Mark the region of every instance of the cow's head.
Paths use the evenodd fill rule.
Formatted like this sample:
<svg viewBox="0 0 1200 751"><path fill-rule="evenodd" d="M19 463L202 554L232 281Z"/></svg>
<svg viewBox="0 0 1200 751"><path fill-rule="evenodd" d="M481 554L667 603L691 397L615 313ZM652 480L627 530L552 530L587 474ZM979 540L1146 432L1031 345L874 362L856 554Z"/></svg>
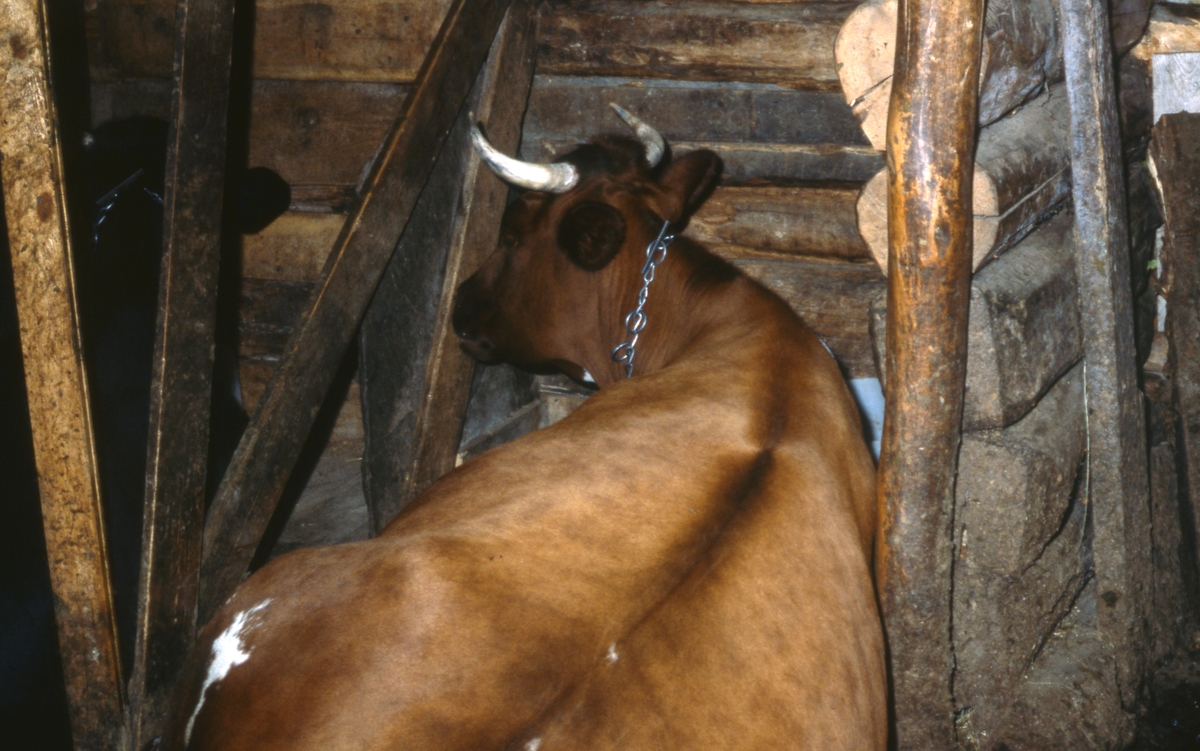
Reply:
<svg viewBox="0 0 1200 751"><path fill-rule="evenodd" d="M700 150L671 161L661 135L614 104L614 108L639 137L604 136L582 145L550 165L525 163L504 156L489 145L477 128L472 135L483 158L507 183L529 189L510 204L503 217L499 246L481 268L458 288L452 324L465 351L482 361L504 361L536 370L560 370L579 380L586 370L603 380L620 369L608 359L613 347L625 339L624 318L636 302L647 247L669 221L673 232L680 229L716 183L722 162L713 152ZM653 289L650 300L666 296L663 289Z"/></svg>

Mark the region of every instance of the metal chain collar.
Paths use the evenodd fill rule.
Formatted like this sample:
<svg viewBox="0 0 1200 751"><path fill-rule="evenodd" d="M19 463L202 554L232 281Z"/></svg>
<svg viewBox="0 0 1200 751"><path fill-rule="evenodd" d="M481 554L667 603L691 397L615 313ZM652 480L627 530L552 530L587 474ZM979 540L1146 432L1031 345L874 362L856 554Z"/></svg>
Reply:
<svg viewBox="0 0 1200 751"><path fill-rule="evenodd" d="M93 246L99 246L100 227L106 220L118 201L127 189L133 185L144 173L144 169L140 168L102 197L96 201L97 213L93 226ZM141 190L156 201L159 205L163 205L163 198L148 187L142 186Z"/></svg>
<svg viewBox="0 0 1200 751"><path fill-rule="evenodd" d="M644 328L648 318L643 309L647 299L649 286L653 280L657 266L664 261L670 244L675 239L675 235L668 235L667 231L670 223L668 219L664 224L657 237L646 249L646 261L642 270L643 284L639 291L637 305L625 318L625 326L628 333L626 341L618 345L612 352L611 359L617 363L624 363L627 378L632 377L637 344L640 333Z"/></svg>

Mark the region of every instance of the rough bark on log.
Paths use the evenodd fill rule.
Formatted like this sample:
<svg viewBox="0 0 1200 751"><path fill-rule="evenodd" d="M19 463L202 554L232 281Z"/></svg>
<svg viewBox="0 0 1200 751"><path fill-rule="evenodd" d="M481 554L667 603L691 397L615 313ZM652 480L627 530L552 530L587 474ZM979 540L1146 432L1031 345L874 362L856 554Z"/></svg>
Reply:
<svg viewBox="0 0 1200 751"><path fill-rule="evenodd" d="M957 560L954 575L955 700L959 705L976 708L978 724L996 722L989 715L1001 714L1042 647L1075 601L1088 576L1084 563L1086 509L1082 495L1086 437L1082 366L1077 366L1049 391L1033 411L1005 430L989 430L964 436L956 492L955 534Z"/></svg>
<svg viewBox="0 0 1200 751"><path fill-rule="evenodd" d="M973 190L973 267L977 271L984 265L1018 243L1067 199L1070 189L1069 114L1064 86L1053 86L1015 112L980 131L975 159ZM887 173L881 172L871 179L863 189L857 205L859 230L881 268L887 269Z"/></svg>
<svg viewBox="0 0 1200 751"><path fill-rule="evenodd" d="M36 465L63 672L73 738L77 748L116 748L124 715L124 694L87 385L82 356L73 268L66 214L62 160L53 101L44 0L18 0L0 5L0 18L7 38L0 48L0 101L4 102L4 115L0 119L0 167Z"/></svg>
<svg viewBox="0 0 1200 751"><path fill-rule="evenodd" d="M972 281L969 324L963 431L1001 430L1026 416L1049 387L1082 356L1082 335L1080 326L1071 214L1066 213L1046 224L1012 251L977 274ZM887 315L881 297L872 301L872 330L876 356L882 363Z"/></svg>
<svg viewBox="0 0 1200 751"><path fill-rule="evenodd" d="M881 532L877 535L875 565L880 603L888 639L898 749L955 749L951 618L952 514L966 367L967 321L972 253L971 197L977 111L983 2L948 0L906 0L899 6L900 30L888 125L889 197L889 256L886 408L878 482Z"/></svg>

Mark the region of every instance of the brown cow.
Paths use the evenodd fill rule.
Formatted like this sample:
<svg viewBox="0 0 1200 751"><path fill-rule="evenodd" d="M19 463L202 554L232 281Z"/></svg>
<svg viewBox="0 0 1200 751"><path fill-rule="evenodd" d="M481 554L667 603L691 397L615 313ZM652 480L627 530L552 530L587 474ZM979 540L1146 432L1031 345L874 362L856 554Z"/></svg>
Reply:
<svg viewBox="0 0 1200 751"><path fill-rule="evenodd" d="M177 692L165 748L324 751L331 749L883 749L887 735L883 642L870 573L875 522L874 472L854 405L832 356L783 301L692 241L679 236L651 275L631 379L610 352L629 337L625 316L636 307L647 256L662 257L661 233L681 226L718 179L720 160L701 150L654 167L664 144L634 117L644 143L616 136L597 139L550 166L508 161L477 138L486 159L508 180L530 188L505 213L499 250L459 290L454 324L468 353L595 381L601 390L563 421L475 458L441 479L373 541L290 553L248 578L201 633Z"/></svg>

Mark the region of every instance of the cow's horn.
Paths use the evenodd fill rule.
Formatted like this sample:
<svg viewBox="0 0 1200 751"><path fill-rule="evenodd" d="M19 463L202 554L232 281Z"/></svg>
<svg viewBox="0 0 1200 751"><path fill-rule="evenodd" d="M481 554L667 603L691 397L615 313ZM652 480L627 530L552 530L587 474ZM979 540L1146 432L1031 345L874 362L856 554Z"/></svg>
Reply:
<svg viewBox="0 0 1200 751"><path fill-rule="evenodd" d="M499 177L515 186L554 193L565 193L579 182L579 173L572 164L560 163L545 165L527 162L511 158L501 153L490 144L477 125L472 125L471 136L473 144L480 156Z"/></svg>
<svg viewBox="0 0 1200 751"><path fill-rule="evenodd" d="M651 169L657 165L665 152L665 142L662 136L652 127L622 107L614 103L610 103L610 106L615 112L634 132L645 148L645 155Z"/></svg>

